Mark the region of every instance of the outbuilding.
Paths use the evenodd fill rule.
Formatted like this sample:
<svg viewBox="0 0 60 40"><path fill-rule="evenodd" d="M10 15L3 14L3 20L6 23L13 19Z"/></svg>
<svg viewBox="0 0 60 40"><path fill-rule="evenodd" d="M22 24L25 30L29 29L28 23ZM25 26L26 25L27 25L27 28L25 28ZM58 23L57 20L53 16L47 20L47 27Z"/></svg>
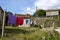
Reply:
<svg viewBox="0 0 60 40"><path fill-rule="evenodd" d="M16 17L22 18L24 19L19 20L23 22L22 25L17 25L20 27L30 27L30 15L28 14L25 15L21 14L15 14ZM21 23L21 22L20 21L20 23Z"/></svg>
<svg viewBox="0 0 60 40"><path fill-rule="evenodd" d="M3 16L4 11L3 10L0 6L0 29L2 28Z"/></svg>

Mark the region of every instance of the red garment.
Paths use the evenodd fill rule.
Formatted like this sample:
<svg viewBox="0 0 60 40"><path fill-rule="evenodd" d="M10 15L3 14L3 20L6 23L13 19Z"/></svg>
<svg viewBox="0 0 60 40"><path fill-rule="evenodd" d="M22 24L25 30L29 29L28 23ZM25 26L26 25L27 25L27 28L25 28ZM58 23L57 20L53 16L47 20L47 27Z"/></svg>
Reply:
<svg viewBox="0 0 60 40"><path fill-rule="evenodd" d="M24 18L18 17L17 17L16 21L16 25L22 25L24 20L22 19Z"/></svg>

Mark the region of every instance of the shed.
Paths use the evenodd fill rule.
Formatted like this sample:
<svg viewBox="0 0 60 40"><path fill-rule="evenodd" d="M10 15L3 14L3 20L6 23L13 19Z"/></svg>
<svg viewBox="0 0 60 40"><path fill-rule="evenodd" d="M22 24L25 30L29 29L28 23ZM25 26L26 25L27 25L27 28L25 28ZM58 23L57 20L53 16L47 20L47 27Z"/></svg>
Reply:
<svg viewBox="0 0 60 40"><path fill-rule="evenodd" d="M4 11L3 10L0 6L0 29L2 28L3 16Z"/></svg>

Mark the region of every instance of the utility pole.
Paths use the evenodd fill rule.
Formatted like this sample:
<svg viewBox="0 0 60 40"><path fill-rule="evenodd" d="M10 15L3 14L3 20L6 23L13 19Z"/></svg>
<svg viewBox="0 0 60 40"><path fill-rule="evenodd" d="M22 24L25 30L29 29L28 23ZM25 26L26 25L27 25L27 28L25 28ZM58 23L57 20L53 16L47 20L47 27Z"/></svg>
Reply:
<svg viewBox="0 0 60 40"><path fill-rule="evenodd" d="M2 30L2 39L4 35L4 31L5 21L5 10L3 14L3 19Z"/></svg>
<svg viewBox="0 0 60 40"><path fill-rule="evenodd" d="M36 12L38 10L36 5Z"/></svg>
<svg viewBox="0 0 60 40"><path fill-rule="evenodd" d="M38 10L36 5L36 11ZM36 12L36 14L35 17L38 16Z"/></svg>

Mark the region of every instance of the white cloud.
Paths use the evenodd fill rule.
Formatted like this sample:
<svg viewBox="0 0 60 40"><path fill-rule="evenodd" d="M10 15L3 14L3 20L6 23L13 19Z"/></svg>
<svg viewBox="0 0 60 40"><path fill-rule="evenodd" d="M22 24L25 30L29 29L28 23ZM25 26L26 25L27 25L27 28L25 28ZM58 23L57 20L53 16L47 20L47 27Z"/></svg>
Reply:
<svg viewBox="0 0 60 40"><path fill-rule="evenodd" d="M30 14L33 15L36 10L35 9L31 9L30 13L31 12Z"/></svg>
<svg viewBox="0 0 60 40"><path fill-rule="evenodd" d="M26 10L29 11L31 10L29 6Z"/></svg>
<svg viewBox="0 0 60 40"><path fill-rule="evenodd" d="M31 15L33 15L36 10L35 9L35 8L28 7L23 9L24 14L29 13Z"/></svg>
<svg viewBox="0 0 60 40"><path fill-rule="evenodd" d="M60 0L36 0L34 4L36 6L41 9L47 9L58 8L60 7Z"/></svg>

